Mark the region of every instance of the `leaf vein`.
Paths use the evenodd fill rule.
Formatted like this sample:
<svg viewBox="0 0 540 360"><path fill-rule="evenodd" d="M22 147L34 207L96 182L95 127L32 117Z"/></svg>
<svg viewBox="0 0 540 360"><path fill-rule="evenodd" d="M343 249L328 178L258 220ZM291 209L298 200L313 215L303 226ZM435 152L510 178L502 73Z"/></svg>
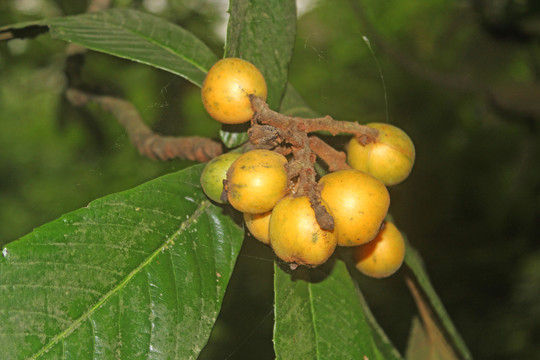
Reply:
<svg viewBox="0 0 540 360"><path fill-rule="evenodd" d="M92 315L96 310L113 296L121 289L127 285L134 276L142 271L160 254L167 248L174 243L174 240L180 236L191 224L196 222L199 217L204 213L204 210L210 206L210 202L206 200L199 204L199 206L192 215L192 216L180 224L179 229L160 246L153 252L138 266L129 273L118 285L114 287L100 298L94 305L77 319L68 327L60 333L55 336L31 357L31 359L36 359L70 334Z"/></svg>

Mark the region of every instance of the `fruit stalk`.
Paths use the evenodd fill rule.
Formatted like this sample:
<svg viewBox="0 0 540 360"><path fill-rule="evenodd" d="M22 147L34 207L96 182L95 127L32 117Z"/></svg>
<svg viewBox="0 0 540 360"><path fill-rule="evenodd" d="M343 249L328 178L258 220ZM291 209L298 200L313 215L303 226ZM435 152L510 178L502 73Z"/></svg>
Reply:
<svg viewBox="0 0 540 360"><path fill-rule="evenodd" d="M326 131L333 135L344 133L354 135L360 143L365 145L375 141L378 134L378 130L360 124L356 122L334 120L331 116L326 116L318 118L303 118L284 115L274 111L269 108L265 101L253 95L249 95L252 107L255 113L252 120L252 124L266 124L284 130L291 129L295 126L301 125L305 133L309 133L319 131Z"/></svg>

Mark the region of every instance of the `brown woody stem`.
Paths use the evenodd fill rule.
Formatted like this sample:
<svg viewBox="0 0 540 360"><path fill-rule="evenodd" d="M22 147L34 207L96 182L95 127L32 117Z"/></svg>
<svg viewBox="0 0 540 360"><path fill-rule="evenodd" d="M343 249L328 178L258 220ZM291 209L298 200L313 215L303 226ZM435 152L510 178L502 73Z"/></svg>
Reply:
<svg viewBox="0 0 540 360"><path fill-rule="evenodd" d="M321 159L326 163L330 172L347 169L351 168L346 161L346 155L343 151L338 151L329 145L323 140L316 136L310 136L310 146L313 152Z"/></svg>
<svg viewBox="0 0 540 360"><path fill-rule="evenodd" d="M131 103L123 99L111 96L98 95L78 88L83 86L80 76L83 59L83 55L86 51L85 47L75 44L69 44L66 49L67 60L65 70L69 85L66 91L66 98L75 106L81 106L89 102L94 102L115 116L120 124L125 128L131 141L141 154L152 159L166 160L178 158L201 162L208 161L224 152L221 144L210 139L195 136L191 137L179 137L163 136L155 133L144 123L140 114ZM93 12L105 10L110 6L111 0L90 0L86 12Z"/></svg>
<svg viewBox="0 0 540 360"><path fill-rule="evenodd" d="M265 101L253 95L250 95L251 104L255 112L253 120L253 124L266 124L283 130L292 128L299 125L305 133L309 133L319 131L326 131L333 135L344 133L354 135L361 144L365 145L376 140L378 134L378 130L360 124L356 122L342 121L335 120L329 116L317 118L302 118L283 115L270 109Z"/></svg>
<svg viewBox="0 0 540 360"><path fill-rule="evenodd" d="M308 136L309 132L326 131L333 135L344 133L352 134L363 144L375 141L378 134L377 130L353 122L337 121L328 116L310 119L288 116L272 111L262 99L254 96L250 96L252 107L255 113L252 119L252 126L248 132L251 143L257 146L269 146L284 154L292 153L293 158L288 165L289 182L292 196L307 196L309 199L320 227L325 230L334 230L334 220L321 203L321 187L316 180L316 173L314 166L317 157L321 158L328 166L329 170L333 171L350 168L346 162L346 157L344 153L336 150L316 136Z"/></svg>
<svg viewBox="0 0 540 360"><path fill-rule="evenodd" d="M177 137L163 136L153 133L150 129L143 121L139 113L131 103L123 99L110 96L95 95L73 88L69 88L66 92L66 96L71 103L76 106L80 106L90 102L94 102L98 104L105 110L111 113L126 130L131 141L141 154L155 160L167 160L175 158L179 158L196 161L203 162L207 161L223 153L223 149L221 144L210 139L196 136L190 137Z"/></svg>

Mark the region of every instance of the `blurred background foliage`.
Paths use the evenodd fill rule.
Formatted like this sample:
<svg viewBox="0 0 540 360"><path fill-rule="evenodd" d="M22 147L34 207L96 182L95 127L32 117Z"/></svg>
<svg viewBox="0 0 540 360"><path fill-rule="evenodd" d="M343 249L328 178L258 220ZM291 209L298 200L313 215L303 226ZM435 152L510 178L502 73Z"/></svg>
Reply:
<svg viewBox="0 0 540 360"><path fill-rule="evenodd" d="M534 0L390 1L362 0L299 0L299 20L295 55L290 67L290 81L316 112L359 122L388 121L404 129L416 143L417 161L410 179L390 190L392 199L391 211L397 223L422 254L435 287L474 356L479 359L531 359L540 357L540 88L540 3ZM35 39L0 42L0 246L63 214L85 205L93 199L137 185L158 176L191 165L185 161L155 162L139 156L114 118L96 107L74 108L64 100L64 43L43 35ZM198 134L215 138L220 127L206 115L200 102L199 89L173 74L90 51L85 58L84 81L132 101L155 131L169 135ZM205 359L272 359L272 254L268 247L247 239L211 339L201 357ZM130 7L157 14L190 30L221 55L226 18L226 1L213 0L116 0L115 7ZM377 318L401 352L405 349L414 305L399 273L387 280L377 281L356 276ZM86 1L58 0L1 0L0 25L84 12Z"/></svg>

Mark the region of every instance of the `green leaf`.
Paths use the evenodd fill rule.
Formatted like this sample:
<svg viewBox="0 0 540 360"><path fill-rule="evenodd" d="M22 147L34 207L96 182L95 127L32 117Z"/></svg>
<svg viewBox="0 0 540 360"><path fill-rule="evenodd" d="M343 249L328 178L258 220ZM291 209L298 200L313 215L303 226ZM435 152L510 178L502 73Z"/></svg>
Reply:
<svg viewBox="0 0 540 360"><path fill-rule="evenodd" d="M364 312L372 331L372 336L378 350L381 354L383 359L388 360L402 360L403 358L399 352L394 346L384 331L376 320L373 314L362 293L358 291L359 297ZM358 271L355 268L354 271Z"/></svg>
<svg viewBox="0 0 540 360"><path fill-rule="evenodd" d="M410 289L420 311L424 325L429 333L426 336L437 343L429 345L441 349L441 353L447 354L445 358L450 358L449 351L454 350L456 358L465 359L472 359L470 352L452 322L430 281L420 256L416 250L407 242L405 261L406 264L411 271L413 275L408 283ZM416 343L413 338L412 343Z"/></svg>
<svg viewBox="0 0 540 360"><path fill-rule="evenodd" d="M3 359L50 358L101 359L123 358L195 359L206 343L216 318L243 239L243 231L222 208L214 205L205 197L200 187L199 179L203 164L156 179L127 191L102 198L39 228L30 234L5 246L0 257L0 347Z"/></svg>
<svg viewBox="0 0 540 360"><path fill-rule="evenodd" d="M296 5L294 0L230 0L230 17L227 32L227 37L225 55L229 57L239 57L254 63L264 75L268 88L268 95L267 102L272 109L279 109L282 97L286 87L288 76L288 66L292 56L296 33Z"/></svg>
<svg viewBox="0 0 540 360"><path fill-rule="evenodd" d="M247 132L233 132L227 131L222 129L221 131L220 129L220 139L224 145L228 148L233 148L238 146L241 145L247 141L248 141L249 137Z"/></svg>
<svg viewBox="0 0 540 360"><path fill-rule="evenodd" d="M0 31L7 32L17 28L16 33L26 36L23 27L41 29L41 25L47 25L50 29L51 37L75 43L94 50L146 64L180 75L195 84L201 87L208 70L217 60L216 55L200 40L188 31L161 18L131 9L113 9L105 11L43 20L33 23L17 24L5 27ZM26 31L31 34L35 32Z"/></svg>
<svg viewBox="0 0 540 360"><path fill-rule="evenodd" d="M377 346L371 325L368 320L357 289L343 262L331 260L322 266L314 269L299 268L293 271L285 271L276 264L275 269L275 312L274 345L277 359L399 359L399 355L391 357L385 357L386 350Z"/></svg>

